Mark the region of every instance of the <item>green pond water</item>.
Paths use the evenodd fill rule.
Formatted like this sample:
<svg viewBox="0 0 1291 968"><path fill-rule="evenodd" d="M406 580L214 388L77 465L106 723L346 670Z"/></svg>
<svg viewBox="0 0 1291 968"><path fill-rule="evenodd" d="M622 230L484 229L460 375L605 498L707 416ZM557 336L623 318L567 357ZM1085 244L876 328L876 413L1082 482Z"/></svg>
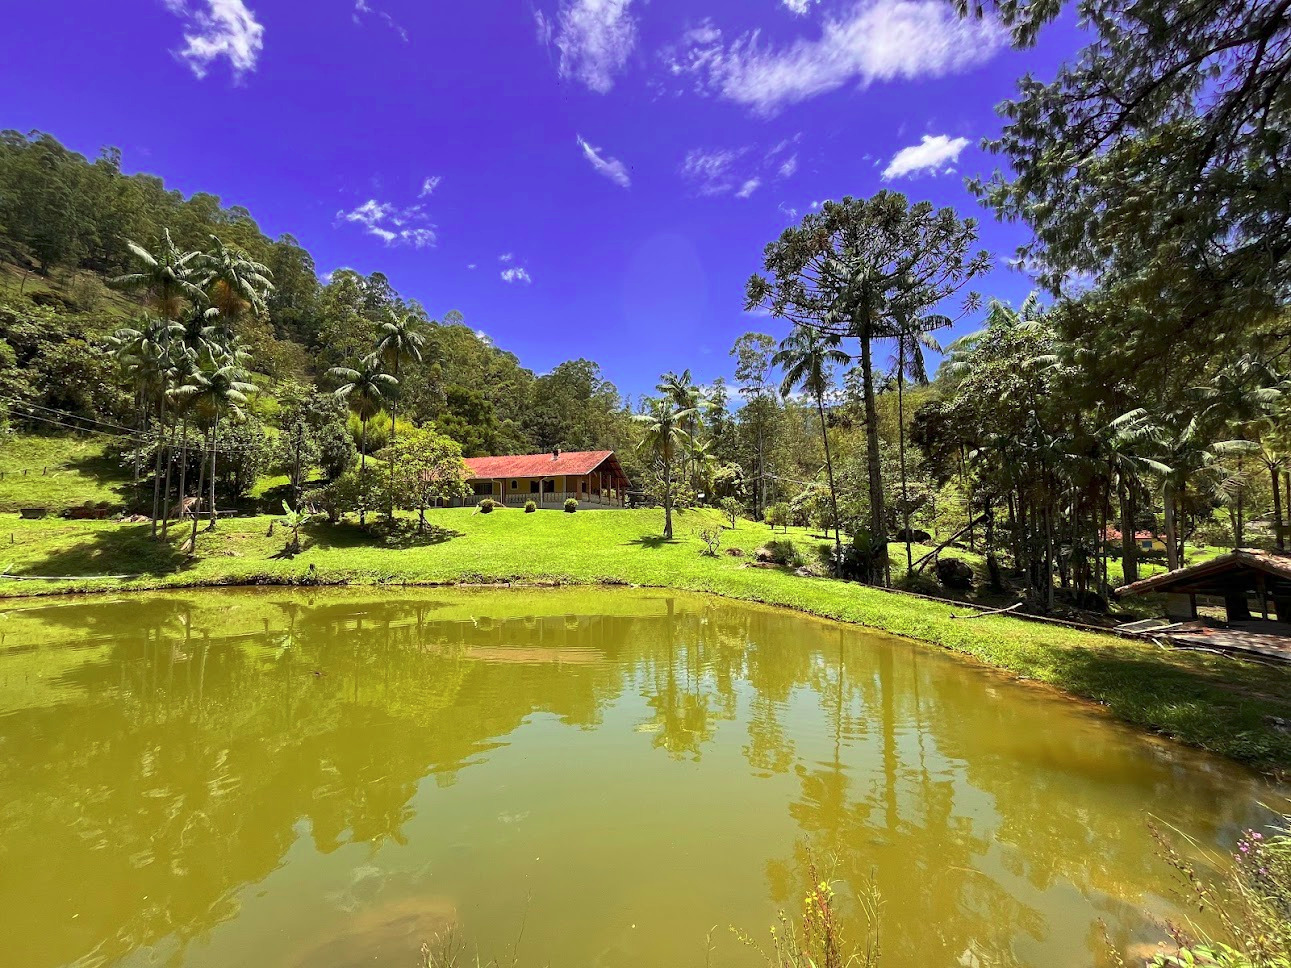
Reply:
<svg viewBox="0 0 1291 968"><path fill-rule="evenodd" d="M930 648L786 612L695 596L644 591L270 590L11 603L0 624L0 966L416 966L421 942L450 929L505 965L528 965L673 967L752 964L756 956L728 930L733 925L764 941L778 909L799 910L810 856L839 878L842 916L858 939L863 921L845 886L878 878L884 968L1104 965L1103 924L1122 951L1140 950L1163 937L1155 920L1185 910L1147 827L1150 814L1217 850L1229 850L1244 827L1266 825L1282 793L1232 765L1132 732L1085 706L1007 680Z"/></svg>

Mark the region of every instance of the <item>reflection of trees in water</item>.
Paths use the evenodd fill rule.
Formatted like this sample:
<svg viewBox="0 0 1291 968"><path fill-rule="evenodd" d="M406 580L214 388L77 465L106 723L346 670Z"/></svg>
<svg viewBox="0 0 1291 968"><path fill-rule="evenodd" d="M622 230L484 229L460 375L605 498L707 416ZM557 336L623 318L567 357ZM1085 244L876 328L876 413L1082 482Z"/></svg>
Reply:
<svg viewBox="0 0 1291 968"><path fill-rule="evenodd" d="M1065 930L1089 952L1099 944L1086 925L1061 926L1045 891L1079 889L1124 940L1143 887L1164 877L1144 830L1144 811L1177 803L1184 826L1203 840L1225 838L1248 821L1229 795L1198 811L1199 799L1233 781L1223 770L1210 780L1187 757L1105 754L1104 735L1056 728L1051 702L995 698L987 681L912 648L886 645L858 631L771 610L678 599L639 615L445 618L443 604L411 597L263 601L225 620L215 595L52 610L30 620L45 638L108 643L87 662L73 650L49 649L49 670L75 688L75 702L18 709L0 721L0 908L11 926L6 957L33 968L91 957L107 963L163 939L175 954L237 912L239 892L277 869L302 829L324 853L348 844L402 843L422 778L446 785L497 747L534 712L578 728L596 728L616 701L644 702L652 715L655 747L678 759L699 759L716 742L721 723L745 720L744 757L754 773L795 778L789 816L804 838L798 851L767 866L772 900L788 906L801 899L804 850L838 861L837 877L858 884L876 870L884 898L885 966L953 964L967 951L991 966L1028 963L1015 946ZM69 913L66 894L72 880L95 904Z"/></svg>

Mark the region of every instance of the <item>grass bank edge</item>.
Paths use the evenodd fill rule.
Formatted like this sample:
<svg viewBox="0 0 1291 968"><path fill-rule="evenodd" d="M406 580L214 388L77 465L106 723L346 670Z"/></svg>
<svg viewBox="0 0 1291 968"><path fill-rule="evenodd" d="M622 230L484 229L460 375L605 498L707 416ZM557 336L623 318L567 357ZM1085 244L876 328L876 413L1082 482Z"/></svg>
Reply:
<svg viewBox="0 0 1291 968"><path fill-rule="evenodd" d="M747 567L747 558L705 557L692 530L709 522L699 514L672 544L645 540L639 518L608 512L511 518L440 512L461 541L402 548L337 545L293 558L274 558L268 553L283 542L266 534L270 517L224 521L216 532L201 535L198 558L182 567L129 581L7 582L0 584L0 597L13 599L49 595L212 587L330 585L434 587L511 584L518 587L565 585L633 586L712 594L870 628L939 647L1022 679L1042 683L1101 706L1126 723L1265 769L1291 768L1291 738L1280 727L1291 715L1291 671L1200 654L1159 650L1150 644L1005 616L983 616L967 621L950 618L955 607L904 593L799 576L785 570ZM132 567L159 567L150 557L161 553L140 525L129 531L116 524L77 523L28 524L21 548L44 550L46 561L94 562L133 574ZM766 527L747 525L728 533L732 545L745 550L768 540ZM85 549L106 534L116 543L91 553ZM558 546L548 543L556 532L565 540ZM804 533L794 536L805 544L814 540ZM27 554L26 567L42 559Z"/></svg>

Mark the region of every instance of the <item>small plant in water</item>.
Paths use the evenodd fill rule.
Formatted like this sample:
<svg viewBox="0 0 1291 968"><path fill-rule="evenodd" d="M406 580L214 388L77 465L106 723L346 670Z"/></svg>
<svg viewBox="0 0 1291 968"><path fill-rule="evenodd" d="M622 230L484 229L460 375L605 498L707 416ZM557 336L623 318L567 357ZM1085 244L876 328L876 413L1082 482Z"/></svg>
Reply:
<svg viewBox="0 0 1291 968"><path fill-rule="evenodd" d="M858 891L857 897L868 924L864 944L852 943L845 936L836 911L836 895L831 883L820 876L813 860L808 866L808 874L813 885L804 896L801 918L796 920L781 911L777 924L771 928L771 948L767 951L746 934L736 929L731 929L741 941L758 952L770 968L876 968L880 961L879 915L881 900L874 877Z"/></svg>
<svg viewBox="0 0 1291 968"><path fill-rule="evenodd" d="M1284 827L1269 837L1250 830L1239 841L1237 853L1226 875L1218 882L1207 881L1155 825L1149 825L1163 858L1177 873L1200 909L1214 911L1226 937L1222 940L1205 937L1190 926L1166 924L1177 951L1157 953L1149 968L1291 968L1291 831ZM1207 860L1223 870L1223 861L1207 855ZM1113 951L1114 962L1124 967L1125 961ZM1201 849L1195 842L1181 834L1194 848Z"/></svg>

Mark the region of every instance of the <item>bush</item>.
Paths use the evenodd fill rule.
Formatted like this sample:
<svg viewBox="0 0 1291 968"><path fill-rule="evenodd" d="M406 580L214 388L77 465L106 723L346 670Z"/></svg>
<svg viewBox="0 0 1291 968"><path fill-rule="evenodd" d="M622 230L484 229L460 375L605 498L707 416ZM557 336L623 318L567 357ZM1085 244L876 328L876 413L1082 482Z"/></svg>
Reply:
<svg viewBox="0 0 1291 968"><path fill-rule="evenodd" d="M764 520L773 530L779 526L786 531L790 522L791 510L787 503L781 502L770 505L766 508L764 514Z"/></svg>
<svg viewBox="0 0 1291 968"><path fill-rule="evenodd" d="M569 498L564 503L564 511L567 513L573 513L577 511L579 505L577 500L573 498Z"/></svg>
<svg viewBox="0 0 1291 968"><path fill-rule="evenodd" d="M723 513L729 517L732 530L736 527L737 518L742 509L741 501L733 497L726 497L720 502L719 506Z"/></svg>
<svg viewBox="0 0 1291 968"><path fill-rule="evenodd" d="M498 502L490 498L485 498L479 502L477 506L480 513L485 514L491 513L495 508L499 506Z"/></svg>
<svg viewBox="0 0 1291 968"><path fill-rule="evenodd" d="M537 508L536 504L532 499L526 502L524 509L524 513L532 513L536 512Z"/></svg>
<svg viewBox="0 0 1291 968"><path fill-rule="evenodd" d="M718 527L710 527L699 530L698 537L703 541L706 547L703 553L710 556L716 557L720 548L722 533L722 528Z"/></svg>
<svg viewBox="0 0 1291 968"><path fill-rule="evenodd" d="M759 561L767 562L782 566L799 567L802 563L801 555L792 541L788 540L772 540L757 551L756 556Z"/></svg>

